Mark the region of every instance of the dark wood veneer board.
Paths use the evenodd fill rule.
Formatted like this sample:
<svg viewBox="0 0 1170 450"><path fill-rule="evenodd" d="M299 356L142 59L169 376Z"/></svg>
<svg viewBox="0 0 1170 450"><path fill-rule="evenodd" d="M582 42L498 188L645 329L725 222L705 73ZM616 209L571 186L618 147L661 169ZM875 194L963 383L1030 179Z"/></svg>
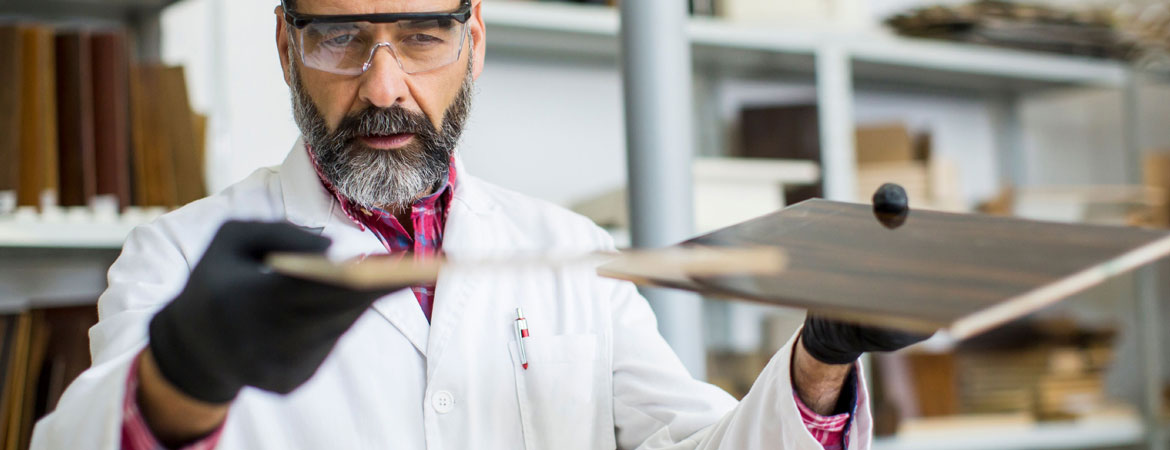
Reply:
<svg viewBox="0 0 1170 450"><path fill-rule="evenodd" d="M788 255L788 269L779 275L710 277L681 282L677 280L633 280L710 294L786 306L806 308L815 313L868 324L920 331L944 330L954 337L962 339L1035 311L1103 281L1170 254L1170 232L1145 229L1041 222L1012 218L912 210L900 227L889 229L875 218L871 206L815 199L681 243L722 246L773 245L782 247Z"/></svg>
<svg viewBox="0 0 1170 450"><path fill-rule="evenodd" d="M131 205L129 166L129 96L128 89L129 53L126 35L121 31L106 31L93 33L91 45L93 74L94 118L94 144L96 168L96 194L116 197L120 208Z"/></svg>
<svg viewBox="0 0 1170 450"><path fill-rule="evenodd" d="M22 53L21 31L16 25L0 25L0 131L0 169L0 191L16 191L19 185L19 155L21 123L21 69Z"/></svg>
<svg viewBox="0 0 1170 450"><path fill-rule="evenodd" d="M94 121L90 35L84 31L70 30L57 33L55 41L58 126L59 204L63 206L85 206L96 193L96 175L94 145Z"/></svg>

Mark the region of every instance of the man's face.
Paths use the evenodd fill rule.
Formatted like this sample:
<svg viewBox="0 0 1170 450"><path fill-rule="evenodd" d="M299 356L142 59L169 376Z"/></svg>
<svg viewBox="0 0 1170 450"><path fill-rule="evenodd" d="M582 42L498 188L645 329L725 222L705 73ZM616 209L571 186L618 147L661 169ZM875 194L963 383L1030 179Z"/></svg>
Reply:
<svg viewBox="0 0 1170 450"><path fill-rule="evenodd" d="M277 10L277 42L286 79L292 93L295 118L311 147L324 176L345 196L363 206L402 210L415 198L425 195L440 182L463 125L469 105L471 85L482 69L484 50L484 34L479 5L476 1L457 60L428 71L406 74L386 47L376 50L366 71L358 75L342 75L312 68L302 63L298 30L285 23L281 10ZM322 15L454 11L460 5L458 0L409 0L387 1L355 0L297 0L293 9L299 14Z"/></svg>

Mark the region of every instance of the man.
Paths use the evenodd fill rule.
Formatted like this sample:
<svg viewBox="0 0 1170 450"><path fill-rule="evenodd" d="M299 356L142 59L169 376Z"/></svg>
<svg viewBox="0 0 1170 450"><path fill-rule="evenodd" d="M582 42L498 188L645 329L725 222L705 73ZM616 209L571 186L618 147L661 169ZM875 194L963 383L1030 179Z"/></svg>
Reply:
<svg viewBox="0 0 1170 450"><path fill-rule="evenodd" d="M318 252L338 260L384 253L501 255L529 251L589 251L614 248L608 236L588 220L551 205L491 185L468 174L453 152L469 108L473 83L483 69L486 36L479 0L287 0L276 11L276 42L302 136L280 167L263 169L217 195L193 203L133 231L109 274L109 287L99 301L100 322L90 332L94 365L67 389L58 406L34 431L33 448L296 448L495 449L866 448L871 437L868 403L856 360L863 351L898 349L920 338L810 318L801 333L776 354L749 394L738 403L724 392L691 378L660 336L652 312L631 284L601 278L584 268L444 273L435 285L373 291L357 291L283 276L264 269L263 257L273 251ZM518 340L513 333L522 313L530 335Z"/></svg>

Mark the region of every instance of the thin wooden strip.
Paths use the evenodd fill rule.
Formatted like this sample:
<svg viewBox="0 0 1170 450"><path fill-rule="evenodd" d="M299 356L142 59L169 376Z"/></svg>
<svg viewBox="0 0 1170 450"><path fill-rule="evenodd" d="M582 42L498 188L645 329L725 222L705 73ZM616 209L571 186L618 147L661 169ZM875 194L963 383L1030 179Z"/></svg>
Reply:
<svg viewBox="0 0 1170 450"><path fill-rule="evenodd" d="M708 276L728 274L775 274L784 270L787 260L783 250L773 247L720 248L698 246L648 250L634 250L622 252L595 252L580 254L529 254L487 258L430 258L417 260L408 254L335 262L319 254L275 253L266 257L266 264L276 272L291 276L363 289L421 284L436 281L441 270L501 271L540 267L597 266L599 275L653 285L653 279L666 278L686 280L693 276Z"/></svg>
<svg viewBox="0 0 1170 450"><path fill-rule="evenodd" d="M1124 253L1116 258L1094 266L995 305L955 321L946 331L956 339L963 339L985 331L990 328L1050 305L1113 277L1129 271L1170 254L1170 236L1166 236Z"/></svg>

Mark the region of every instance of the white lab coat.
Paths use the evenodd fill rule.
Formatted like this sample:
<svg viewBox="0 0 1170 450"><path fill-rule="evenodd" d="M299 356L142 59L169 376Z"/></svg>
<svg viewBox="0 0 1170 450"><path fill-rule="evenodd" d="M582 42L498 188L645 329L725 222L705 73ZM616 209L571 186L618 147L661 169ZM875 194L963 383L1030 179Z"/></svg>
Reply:
<svg viewBox="0 0 1170 450"><path fill-rule="evenodd" d="M340 340L313 378L286 397L246 387L231 406L219 449L614 449L821 449L803 425L793 399L789 373L791 341L774 356L746 398L740 403L716 387L693 379L657 331L654 314L632 284L600 278L584 267L501 272L443 273L437 282L432 324L427 323L411 291L403 290L378 300ZM146 345L148 319L178 293L219 225L230 218L285 220L320 232L334 241L328 256L340 259L385 251L380 241L351 222L319 181L300 142L279 167L262 169L218 194L183 207L133 231L109 274L109 287L99 300L100 322L89 331L94 364L66 390L55 411L36 425L32 449L118 449L126 380L132 360ZM553 205L486 183L457 165L458 180L444 235L444 251L452 255L507 253L528 250L584 251L614 248L609 236L587 219ZM860 406L851 426L851 448L869 448L872 424L864 388L859 390ZM521 369L512 328L517 306L525 311L532 336L525 341L530 368Z"/></svg>

